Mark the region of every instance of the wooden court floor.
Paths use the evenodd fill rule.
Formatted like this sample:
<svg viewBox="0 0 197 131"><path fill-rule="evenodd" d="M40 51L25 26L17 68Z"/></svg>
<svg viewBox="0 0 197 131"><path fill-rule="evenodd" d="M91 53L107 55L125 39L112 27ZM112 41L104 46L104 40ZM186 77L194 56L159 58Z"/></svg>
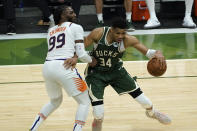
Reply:
<svg viewBox="0 0 197 131"><path fill-rule="evenodd" d="M172 125L161 125L158 121L147 118L145 115L144 109L128 95L119 96L114 92L110 86L106 88L105 97L105 117L103 127L103 131L197 131L197 59L188 60L167 60L168 66L167 72L160 78L155 78L149 75L146 70L146 65L147 61L131 62L124 62L124 66L132 76L138 76L138 83L144 92L152 101L156 109L169 115L172 119ZM41 71L42 65L22 65L20 66L0 66L0 131L27 131L33 122L35 116L43 105L49 101L46 93ZM43 124L40 129L40 131L72 131L75 113L77 105L75 101L64 93L64 99L62 104ZM86 124L83 129L85 131L91 131L91 123L93 119L91 106L89 114ZM86 64L78 64L77 67L82 76Z"/></svg>

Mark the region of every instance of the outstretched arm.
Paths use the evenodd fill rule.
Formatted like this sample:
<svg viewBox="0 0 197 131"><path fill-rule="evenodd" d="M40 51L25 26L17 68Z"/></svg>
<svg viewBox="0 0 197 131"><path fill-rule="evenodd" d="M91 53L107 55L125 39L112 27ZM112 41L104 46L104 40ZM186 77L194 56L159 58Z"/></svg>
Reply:
<svg viewBox="0 0 197 131"><path fill-rule="evenodd" d="M127 37L126 42L127 44L126 45L127 47L131 46L135 48L150 59L154 58L158 58L156 59L160 62L161 68L164 68L165 63L165 59L161 51L152 49L148 49L146 46L139 42L139 41L136 37L132 36L127 36L126 39Z"/></svg>

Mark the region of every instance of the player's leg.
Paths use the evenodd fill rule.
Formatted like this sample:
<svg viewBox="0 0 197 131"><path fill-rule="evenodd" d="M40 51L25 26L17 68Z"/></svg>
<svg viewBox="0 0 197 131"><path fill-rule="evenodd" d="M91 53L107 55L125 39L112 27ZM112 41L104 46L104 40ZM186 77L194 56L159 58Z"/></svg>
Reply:
<svg viewBox="0 0 197 131"><path fill-rule="evenodd" d="M132 0L124 0L124 5L126 12L126 20L128 28L128 31L135 31L134 27L133 27L131 18L132 12Z"/></svg>
<svg viewBox="0 0 197 131"><path fill-rule="evenodd" d="M104 104L99 105L98 103L98 105L94 105L93 108L93 113L94 119L92 123L92 131L101 131L102 129L102 125L104 117Z"/></svg>
<svg viewBox="0 0 197 131"><path fill-rule="evenodd" d="M53 69L56 67L58 67L58 69L60 69L59 67L59 63L58 63L55 61L51 61L49 62L45 62L44 66L43 67L43 74L45 81L45 86L47 91L48 97L49 95L50 101L46 104L44 105L36 117L34 122L33 122L32 126L30 130L32 131L36 131L43 121L44 120L56 109L59 107L62 101L62 90L60 86L56 81L55 79L56 79L57 74L59 74L59 72Z"/></svg>
<svg viewBox="0 0 197 131"><path fill-rule="evenodd" d="M153 105L149 98L146 96L144 94L141 90L139 86L138 86L136 81L132 78L124 68L123 68L115 72L114 72L116 76L116 80L111 83L112 86L119 95L126 93L130 94L145 110L146 108L146 113L148 117L154 118L158 120L162 123L165 124L169 124L171 123L171 119L166 115L165 115L154 109ZM118 81L118 83L115 82ZM116 75L117 74L119 75Z"/></svg>
<svg viewBox="0 0 197 131"><path fill-rule="evenodd" d="M42 108L36 117L32 125L30 130L32 131L36 131L44 120L56 109L59 107L62 101L62 91L60 87L57 83L45 79L47 92L48 92L48 96L50 97L50 101L42 107Z"/></svg>
<svg viewBox="0 0 197 131"><path fill-rule="evenodd" d="M72 96L77 102L79 104L77 109L73 131L82 131L82 128L85 123L88 113L89 109L90 101L87 88L87 84L85 82L81 77L77 70L72 70L74 71L70 72L70 77L72 78L67 78L65 81L63 77L60 77L58 78L61 82L63 86L63 87L69 96Z"/></svg>
<svg viewBox="0 0 197 131"><path fill-rule="evenodd" d="M149 21L148 19L147 24L144 25L144 28L148 28L146 29L151 28L155 28L160 26L160 23L157 18L155 11L155 1L153 0L146 0L146 3L148 7L150 16Z"/></svg>
<svg viewBox="0 0 197 131"><path fill-rule="evenodd" d="M185 27L192 28L196 28L196 24L194 23L192 18L191 15L192 8L194 1L195 0L185 0L185 16L183 22L183 26Z"/></svg>
<svg viewBox="0 0 197 131"><path fill-rule="evenodd" d="M146 108L146 113L147 117L155 119L157 119L160 123L165 124L169 124L171 123L171 119L166 115L162 113L155 109L154 108L152 104L152 103L148 97L144 95L144 93L139 94L135 91L133 92L128 93L130 94L145 110ZM140 89L139 87L138 89Z"/></svg>
<svg viewBox="0 0 197 131"><path fill-rule="evenodd" d="M73 130L74 131L82 131L82 128L86 121L88 115L89 109L90 101L88 93L88 90L87 90L82 93L76 96L73 96L73 98L77 101L78 105L78 106L75 118L75 124Z"/></svg>
<svg viewBox="0 0 197 131"><path fill-rule="evenodd" d="M96 9L96 12L98 20L98 25L97 26L99 27L104 26L103 15L103 11L102 13L103 9L103 0L94 0Z"/></svg>
<svg viewBox="0 0 197 131"><path fill-rule="evenodd" d="M91 99L91 103L93 108L93 113L94 119L92 123L92 131L101 131L102 129L102 125L104 117L104 105L103 100L104 90L104 86L97 87L100 85L97 86L98 81L97 83L95 83L91 82L91 84L89 86L89 95ZM90 81L88 82L90 83Z"/></svg>
<svg viewBox="0 0 197 131"><path fill-rule="evenodd" d="M104 105L103 100L104 90L107 85L103 82L106 80L104 74L102 74L98 72L96 73L92 70L90 70L86 69L86 73L90 74L87 76L86 77L86 81L88 85L89 89L89 94L91 101L91 102L93 109L93 113L94 119L92 123L92 131L101 131L102 129L102 125L104 117Z"/></svg>

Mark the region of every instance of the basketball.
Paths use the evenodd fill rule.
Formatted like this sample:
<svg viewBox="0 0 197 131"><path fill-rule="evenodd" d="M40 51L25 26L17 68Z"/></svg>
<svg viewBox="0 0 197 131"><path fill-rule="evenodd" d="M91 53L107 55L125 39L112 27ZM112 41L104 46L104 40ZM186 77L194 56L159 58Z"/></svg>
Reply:
<svg viewBox="0 0 197 131"><path fill-rule="evenodd" d="M153 76L157 76L155 77L162 76L166 71L167 67L166 60L165 63L165 68L164 69L160 69L160 64L158 60L157 62L157 58L152 58L152 59L148 61L147 68L148 72Z"/></svg>

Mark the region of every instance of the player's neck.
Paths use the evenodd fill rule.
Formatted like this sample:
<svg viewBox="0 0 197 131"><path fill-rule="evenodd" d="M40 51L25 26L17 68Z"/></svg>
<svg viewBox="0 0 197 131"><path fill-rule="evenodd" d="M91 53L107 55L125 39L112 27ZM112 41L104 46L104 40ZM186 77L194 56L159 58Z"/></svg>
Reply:
<svg viewBox="0 0 197 131"><path fill-rule="evenodd" d="M112 34L110 29L109 31L106 38L107 42L109 45L113 43L114 41L112 38Z"/></svg>

